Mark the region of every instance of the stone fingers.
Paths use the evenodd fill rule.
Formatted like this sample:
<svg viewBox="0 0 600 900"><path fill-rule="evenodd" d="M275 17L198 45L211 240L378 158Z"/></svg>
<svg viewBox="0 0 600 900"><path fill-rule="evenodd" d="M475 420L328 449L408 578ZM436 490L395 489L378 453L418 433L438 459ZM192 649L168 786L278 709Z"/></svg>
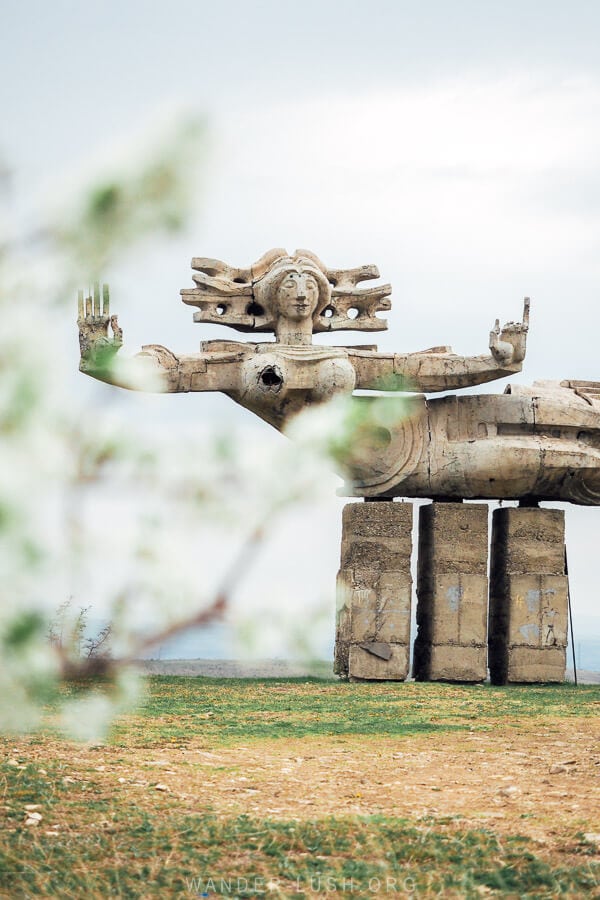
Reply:
<svg viewBox="0 0 600 900"><path fill-rule="evenodd" d="M530 300L529 296L524 298L523 314L522 323L522 327L524 331L528 331L529 327L530 309Z"/></svg>
<svg viewBox="0 0 600 900"><path fill-rule="evenodd" d="M110 301L109 286L105 284L101 287L100 283L96 282L92 291L85 296L83 290L78 290L78 315L77 322L79 327L86 326L93 327L97 330L103 329L107 335L109 322L112 324L112 319L116 323L116 317L110 317ZM112 328L115 336L122 336L121 329L117 326Z"/></svg>

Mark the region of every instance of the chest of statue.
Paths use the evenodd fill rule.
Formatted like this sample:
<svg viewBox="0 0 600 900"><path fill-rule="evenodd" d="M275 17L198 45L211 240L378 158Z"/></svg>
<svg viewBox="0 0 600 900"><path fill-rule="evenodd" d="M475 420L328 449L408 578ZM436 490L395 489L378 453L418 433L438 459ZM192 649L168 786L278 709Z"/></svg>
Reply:
<svg viewBox="0 0 600 900"><path fill-rule="evenodd" d="M320 347L312 345L305 347L266 344L256 346L256 352L248 356L242 364L240 389L233 398L279 428L285 420L311 403L320 403L339 394L350 394L355 387L356 377L354 368L343 348Z"/></svg>

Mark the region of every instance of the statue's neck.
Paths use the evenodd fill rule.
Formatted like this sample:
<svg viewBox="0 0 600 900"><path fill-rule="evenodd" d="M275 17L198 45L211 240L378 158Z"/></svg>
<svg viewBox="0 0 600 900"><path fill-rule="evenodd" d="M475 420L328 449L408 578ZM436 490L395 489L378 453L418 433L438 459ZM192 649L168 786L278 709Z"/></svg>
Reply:
<svg viewBox="0 0 600 900"><path fill-rule="evenodd" d="M312 343L313 326L312 317L307 320L302 322L293 322L287 319L279 320L276 325L276 339L278 343L290 345L310 346Z"/></svg>

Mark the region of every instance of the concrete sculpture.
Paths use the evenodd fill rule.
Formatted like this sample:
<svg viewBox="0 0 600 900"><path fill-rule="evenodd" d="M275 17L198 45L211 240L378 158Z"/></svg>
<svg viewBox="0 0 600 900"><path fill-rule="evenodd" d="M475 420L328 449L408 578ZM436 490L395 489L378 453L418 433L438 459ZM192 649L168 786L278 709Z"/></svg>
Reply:
<svg viewBox="0 0 600 900"><path fill-rule="evenodd" d="M530 303L525 299L523 321L492 328L488 353L468 357L454 354L450 347L438 347L412 354L377 353L377 346L320 346L312 344L312 334L342 330L381 331L388 325L377 313L390 309L390 285L364 287L363 282L380 277L376 266L330 270L310 251L271 250L249 268L235 268L215 259L192 259L194 287L180 291L184 303L197 307L193 321L226 325L241 332L274 333L274 342L203 341L198 354L180 355L159 345L146 345L134 359L158 378L163 391L221 391L280 430L304 408L359 389L377 392L413 392L408 400L391 397L386 401L400 413L386 417L386 426L367 424L343 458L344 495L379 502L349 503L344 510L341 566L338 578L336 672L352 678L402 680L408 675L410 642L412 505L393 498L430 498L433 502L420 508L417 625L413 675L422 680L480 681L486 677L488 662L493 682L563 680L565 668L567 600L563 512L539 508L539 500L557 500L600 505L600 384L573 381L536 383L531 388L508 386L503 395L449 396L430 400L425 394L476 385L519 372L525 357ZM79 297L80 371L118 385L119 379L106 363L123 345L117 316L110 316L108 290L95 288L93 297ZM461 500L519 500L520 507L496 509L493 514L489 642L488 632L488 505ZM367 412L375 397L356 396L353 400Z"/></svg>

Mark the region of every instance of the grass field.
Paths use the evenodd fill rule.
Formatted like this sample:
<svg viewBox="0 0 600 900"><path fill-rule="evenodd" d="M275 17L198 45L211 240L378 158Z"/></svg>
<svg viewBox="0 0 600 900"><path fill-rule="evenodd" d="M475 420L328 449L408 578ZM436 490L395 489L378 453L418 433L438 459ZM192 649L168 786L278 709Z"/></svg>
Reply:
<svg viewBox="0 0 600 900"><path fill-rule="evenodd" d="M237 896L558 897L600 897L600 687L493 687L428 684L353 684L305 679L268 681L153 677L143 706L119 720L106 744L76 745L50 734L3 740L1 768L3 826L0 841L0 891L2 897L150 897Z"/></svg>

